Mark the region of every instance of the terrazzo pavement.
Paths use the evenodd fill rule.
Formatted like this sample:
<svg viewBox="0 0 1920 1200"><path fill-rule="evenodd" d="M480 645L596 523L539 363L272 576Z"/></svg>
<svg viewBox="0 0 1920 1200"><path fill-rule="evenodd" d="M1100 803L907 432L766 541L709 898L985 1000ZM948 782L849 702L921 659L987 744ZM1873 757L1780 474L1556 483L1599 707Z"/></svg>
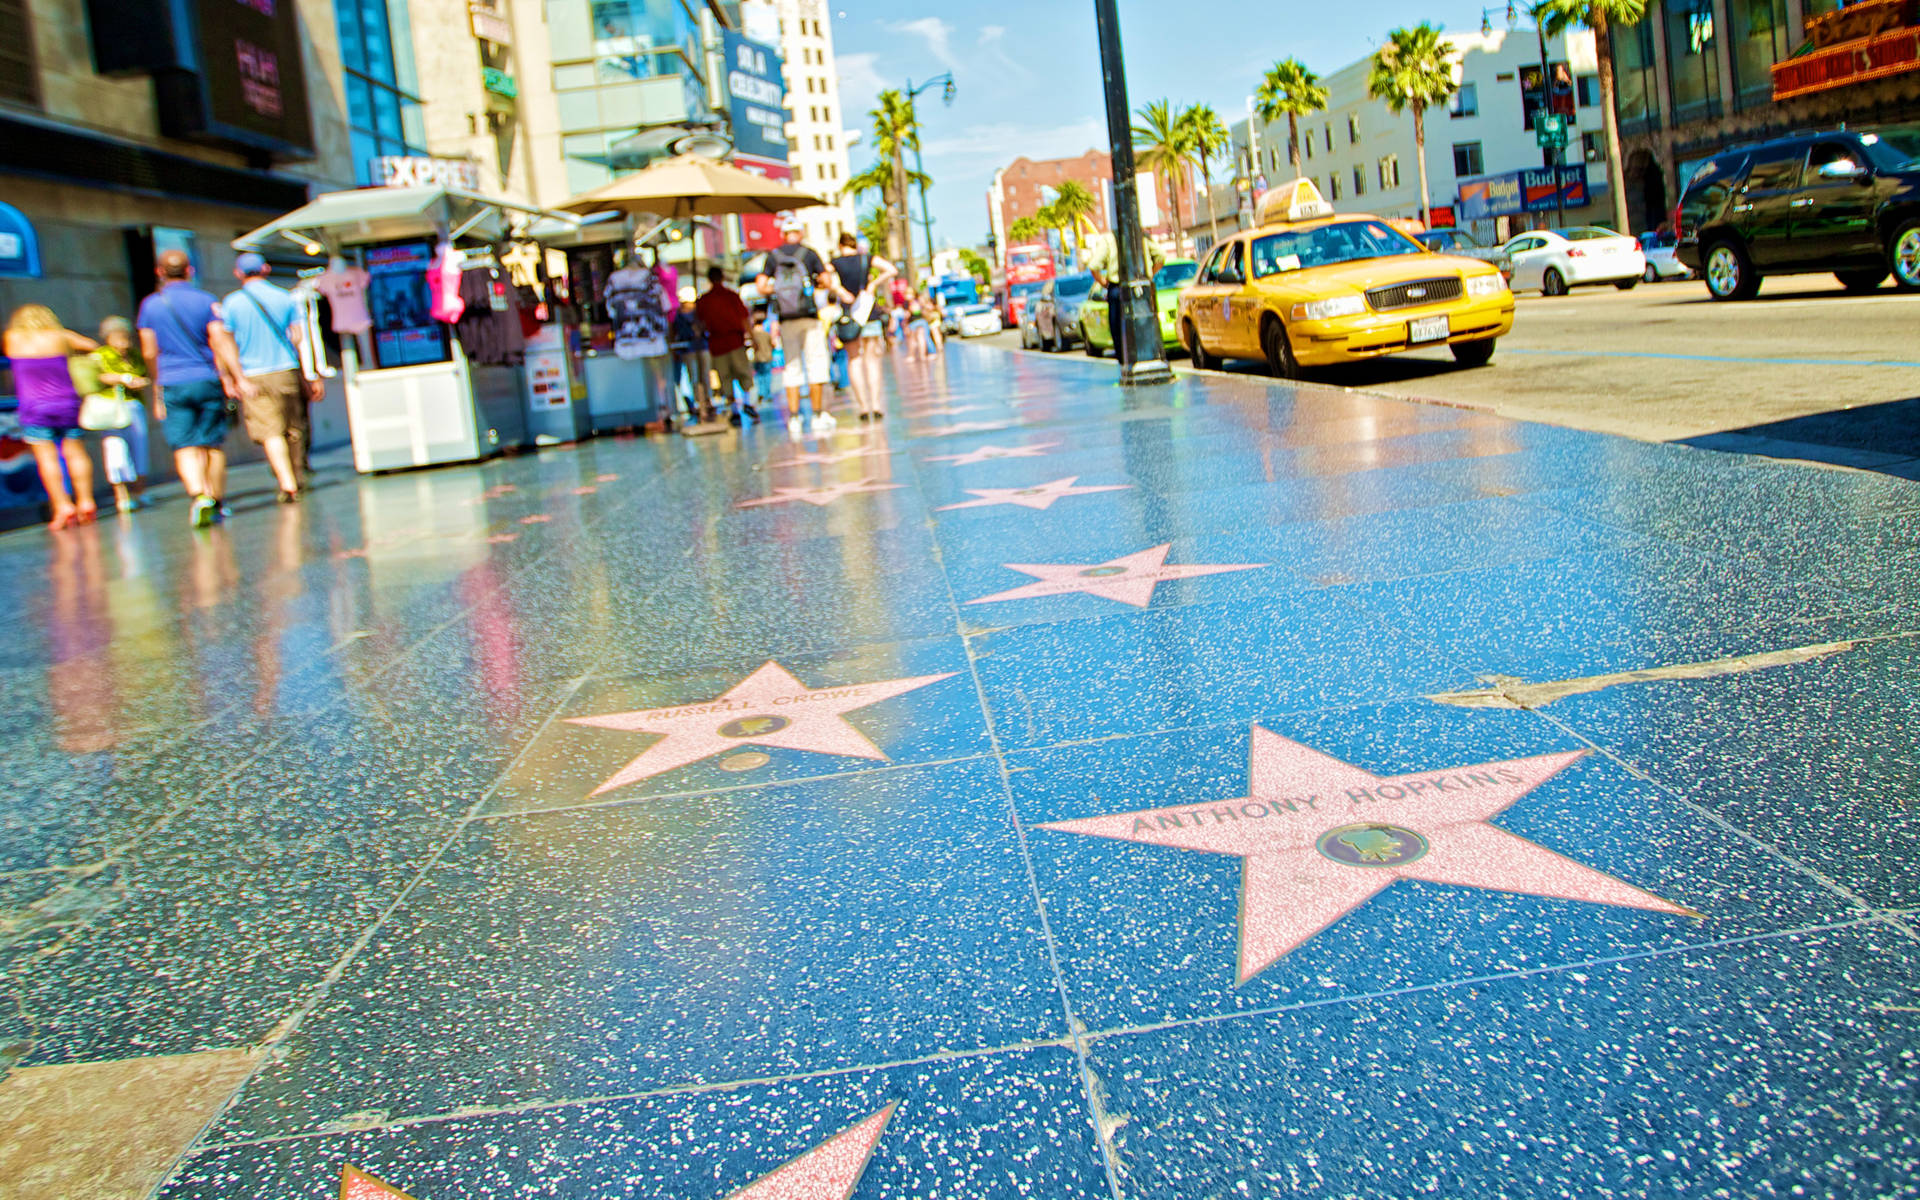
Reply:
<svg viewBox="0 0 1920 1200"><path fill-rule="evenodd" d="M525 1197L1920 1197L1920 614L1920 483L1531 425L1319 387L1200 375L1129 394L1101 367L954 345L941 361L893 367L888 420L797 443L771 427L713 439L610 439L472 466L362 479L336 466L306 504L278 509L256 488L224 527L196 534L168 507L62 534L0 537L12 635L0 640L0 720L12 786L0 828L0 1115L34 1135L0 1133L0 1187L192 1200L337 1196L347 1164L419 1200ZM82 1065L100 1103L26 1121ZM134 1083L191 1071L195 1089ZM58 1183L113 1177L113 1193Z"/></svg>

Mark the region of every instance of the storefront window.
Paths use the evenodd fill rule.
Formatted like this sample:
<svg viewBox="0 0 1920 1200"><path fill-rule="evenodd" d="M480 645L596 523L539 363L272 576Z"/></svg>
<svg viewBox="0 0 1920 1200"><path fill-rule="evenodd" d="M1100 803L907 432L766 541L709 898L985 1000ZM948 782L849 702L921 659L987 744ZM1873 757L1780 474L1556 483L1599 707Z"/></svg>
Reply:
<svg viewBox="0 0 1920 1200"><path fill-rule="evenodd" d="M1656 93L1654 85L1654 64L1653 28L1649 21L1643 20L1633 25L1615 28L1611 41L1615 70L1615 84L1618 119L1623 131L1632 132L1650 125L1656 111Z"/></svg>
<svg viewBox="0 0 1920 1200"><path fill-rule="evenodd" d="M1712 0L1680 0L1666 7L1666 36L1673 119L1680 122L1717 115L1720 109L1721 83L1718 74L1718 53Z"/></svg>
<svg viewBox="0 0 1920 1200"><path fill-rule="evenodd" d="M1772 86L1771 67L1792 52L1792 40L1788 32L1785 0L1728 0L1728 8L1735 93L1742 106L1770 101Z"/></svg>
<svg viewBox="0 0 1920 1200"><path fill-rule="evenodd" d="M362 184L376 182L371 161L376 157L425 155L425 133L412 50L407 0L338 0L336 7L355 179Z"/></svg>

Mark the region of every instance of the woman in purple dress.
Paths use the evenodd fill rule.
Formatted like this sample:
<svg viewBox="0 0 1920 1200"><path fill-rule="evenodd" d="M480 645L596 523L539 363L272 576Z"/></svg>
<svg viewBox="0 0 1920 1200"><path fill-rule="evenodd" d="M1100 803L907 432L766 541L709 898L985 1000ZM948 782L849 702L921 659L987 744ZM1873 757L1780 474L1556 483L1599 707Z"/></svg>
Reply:
<svg viewBox="0 0 1920 1200"><path fill-rule="evenodd" d="M52 508L49 530L94 520L93 465L82 440L79 418L81 400L73 381L68 357L93 352L96 342L65 328L50 308L32 303L15 310L4 332L3 352L11 362L18 402L18 418L23 438L31 448ZM72 477L73 493L67 491L67 476Z"/></svg>

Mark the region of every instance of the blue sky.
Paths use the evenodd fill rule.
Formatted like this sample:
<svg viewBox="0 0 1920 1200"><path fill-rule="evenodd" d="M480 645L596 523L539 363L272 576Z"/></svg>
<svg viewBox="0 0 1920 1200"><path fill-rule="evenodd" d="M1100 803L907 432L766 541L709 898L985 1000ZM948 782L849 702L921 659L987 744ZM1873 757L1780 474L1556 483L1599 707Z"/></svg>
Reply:
<svg viewBox="0 0 1920 1200"><path fill-rule="evenodd" d="M940 106L937 89L921 95L919 104L936 242L977 243L987 231L985 192L994 169L1015 157L1051 158L1105 146L1105 118L1091 0L830 0L847 126L865 128L876 91L953 71L959 92L951 108ZM1182 103L1210 102L1228 124L1244 115L1246 99L1273 60L1294 55L1323 75L1371 52L1388 29L1426 19L1458 32L1479 29L1481 5L1450 0L1335 0L1330 4L1285 0L1119 0L1132 105L1163 97ZM856 143L851 156L856 172L871 161L871 149ZM1504 5L1491 16L1504 25Z"/></svg>

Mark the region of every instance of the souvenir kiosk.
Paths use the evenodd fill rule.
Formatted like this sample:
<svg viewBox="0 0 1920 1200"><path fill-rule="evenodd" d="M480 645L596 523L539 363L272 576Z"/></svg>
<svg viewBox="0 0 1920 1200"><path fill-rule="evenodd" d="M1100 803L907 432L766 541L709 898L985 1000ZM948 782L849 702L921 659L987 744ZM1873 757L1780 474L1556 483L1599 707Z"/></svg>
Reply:
<svg viewBox="0 0 1920 1200"><path fill-rule="evenodd" d="M363 473L471 461L530 443L528 387L524 363L483 365L472 360L449 324L435 317L428 275L442 243L471 248L468 263L490 262L492 247L508 239L511 224L537 217L566 222L574 219L450 187L419 186L363 189L328 194L233 241L235 248L252 251L291 241L313 256L327 256L349 289L359 287L367 318L365 332L341 337L341 365L355 465ZM492 293L507 305L513 290L503 268L494 265L501 283ZM337 329L342 298L334 296Z"/></svg>
<svg viewBox="0 0 1920 1200"><path fill-rule="evenodd" d="M629 348L618 335L619 315L614 310L622 270L639 266L634 260L656 253L646 242L667 225L664 221L636 239L632 221L618 214L598 214L584 218L571 218L571 228L538 222L529 234L543 245L564 252L571 319L561 335L567 345L576 346L585 396L583 420L592 433L637 428L672 419L672 368L663 337L658 344ZM664 334L670 290L662 283L660 332Z"/></svg>

